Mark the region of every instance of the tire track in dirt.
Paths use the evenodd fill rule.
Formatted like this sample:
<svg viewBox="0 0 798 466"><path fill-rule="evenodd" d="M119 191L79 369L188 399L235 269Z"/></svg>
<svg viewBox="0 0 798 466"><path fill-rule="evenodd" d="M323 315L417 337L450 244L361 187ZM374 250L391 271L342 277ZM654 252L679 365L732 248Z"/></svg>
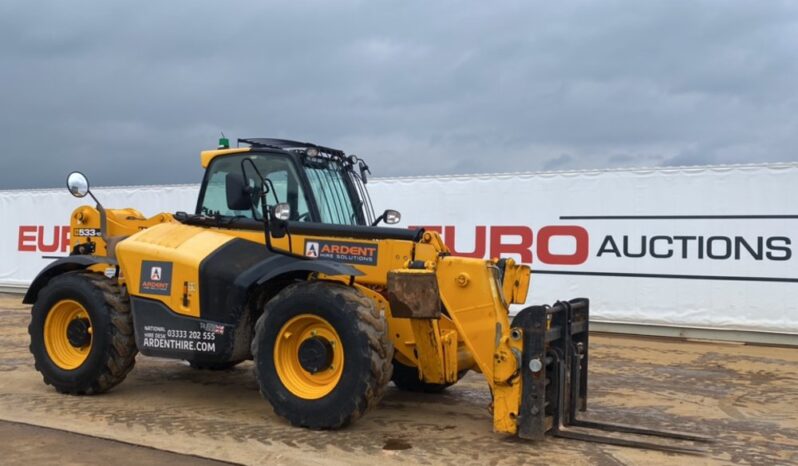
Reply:
<svg viewBox="0 0 798 466"><path fill-rule="evenodd" d="M275 416L266 402L260 398L249 362L225 372L196 371L181 362L139 357L136 367L124 383L107 394L93 397L61 396L42 384L27 350L27 307L6 306L7 299L0 298L0 418L33 423L223 460L254 464L269 461L288 464L401 463L469 465L474 464L600 464L670 464L689 460L691 464L798 464L798 447L794 439L798 424L798 391L794 388L798 370L798 353L793 349L714 345L598 335L592 338L589 418L653 427L707 433L719 439L707 457L690 457L557 439L534 443L493 433L489 411L490 394L480 375L473 373L442 395L408 394L390 387L379 408L343 431L313 431L294 428Z"/></svg>

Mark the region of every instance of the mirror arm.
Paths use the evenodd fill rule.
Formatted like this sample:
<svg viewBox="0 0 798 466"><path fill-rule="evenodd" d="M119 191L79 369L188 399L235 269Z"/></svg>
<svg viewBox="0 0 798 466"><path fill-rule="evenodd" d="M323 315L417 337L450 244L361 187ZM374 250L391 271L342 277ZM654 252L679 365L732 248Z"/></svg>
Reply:
<svg viewBox="0 0 798 466"><path fill-rule="evenodd" d="M249 189L247 181L247 176L245 162L249 161L258 176L262 179L262 177L260 173L252 160L244 158L240 164L243 178L246 185L245 189ZM256 212L254 202L252 202L252 190L248 190L248 194L250 197L250 207L253 217L256 218ZM262 200L262 205L266 205L263 202Z"/></svg>
<svg viewBox="0 0 798 466"><path fill-rule="evenodd" d="M262 175L251 159L245 159L241 161L242 174L246 180L246 175L245 162L248 161L262 182L262 187L260 190L261 208L264 225L264 232L265 244L268 251L277 254L288 255L300 259L306 260L310 258L303 255L295 254L292 250L286 251L279 251L274 248L271 241L271 231L270 227L271 217L271 213L267 203L267 193L271 190L277 203L279 203L273 183L270 179L262 176ZM289 245L290 243L290 233L286 228L286 233L289 234Z"/></svg>
<svg viewBox="0 0 798 466"><path fill-rule="evenodd" d="M264 237L267 250L273 253L277 253L271 243L270 220L269 211L267 203L267 199L268 187L266 183L266 180L262 175L251 159L246 158L241 161L242 176L246 182L247 178L246 167L245 163L248 162L261 180L261 189L259 190L264 228ZM253 203L252 208L254 215L254 205Z"/></svg>
<svg viewBox="0 0 798 466"><path fill-rule="evenodd" d="M74 171L67 178L67 188L74 197L82 198L88 195L93 199L100 216L100 237L106 245L106 255L112 255L112 251L108 251L108 238L109 238L107 230L107 213L104 207L90 189L88 181L84 174L80 172ZM80 176L76 180L75 190L73 190L73 185L69 183L73 176ZM79 184L85 184L85 193L81 194L81 192ZM89 243L91 243L91 238L89 238Z"/></svg>
<svg viewBox="0 0 798 466"><path fill-rule="evenodd" d="M96 202L96 208L100 215L100 226L101 234L100 238L104 241L106 249L106 254L109 255L108 246L107 219L107 214L105 208L95 196L90 189L86 193Z"/></svg>
<svg viewBox="0 0 798 466"><path fill-rule="evenodd" d="M384 211L383 214L382 214L375 219L371 225L372 226L376 226L385 219L385 217L386 215Z"/></svg>
<svg viewBox="0 0 798 466"><path fill-rule="evenodd" d="M92 197L96 202L96 207L100 214L100 221L101 237L106 244L106 252L108 255L108 244L107 246L108 241L107 222L107 215L106 211L100 202L92 195Z"/></svg>
<svg viewBox="0 0 798 466"><path fill-rule="evenodd" d="M267 201L267 194L265 190L261 188L261 207L264 225L265 244L268 250L273 253L277 253L271 244L270 217L269 209L266 203Z"/></svg>

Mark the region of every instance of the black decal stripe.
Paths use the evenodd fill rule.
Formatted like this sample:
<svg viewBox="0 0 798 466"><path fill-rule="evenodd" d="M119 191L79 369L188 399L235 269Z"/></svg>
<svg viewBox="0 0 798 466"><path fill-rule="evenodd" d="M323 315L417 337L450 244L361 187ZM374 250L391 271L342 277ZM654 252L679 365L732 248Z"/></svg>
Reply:
<svg viewBox="0 0 798 466"><path fill-rule="evenodd" d="M647 278L674 279L708 280L729 281L768 282L794 283L798 283L798 278L778 277L755 277L733 276L697 275L667 274L626 273L614 272L573 271L537 270L533 269L532 274L565 275L597 276L616 277Z"/></svg>
<svg viewBox="0 0 798 466"><path fill-rule="evenodd" d="M159 301L146 298L131 296L131 306L137 347L143 355L179 359L208 363L220 363L229 361L233 354L235 337L232 326L178 314ZM221 332L208 332L207 326L224 328ZM164 332L147 329L152 326L163 328ZM169 331L186 332L176 335L169 335ZM195 350L188 349L188 345L193 345ZM152 345L156 341L161 344Z"/></svg>
<svg viewBox="0 0 798 466"><path fill-rule="evenodd" d="M370 240L391 239L418 242L423 238L424 229L413 229L356 225L350 225L328 224L311 222L287 221L288 231L292 234L311 236L341 238L348 238ZM198 216L189 216L178 220L187 225L219 227L236 230L263 231L263 222L249 218L225 218L225 225L219 225L218 219Z"/></svg>
<svg viewBox="0 0 798 466"><path fill-rule="evenodd" d="M241 302L230 302L229 297L234 294L234 283L239 276L256 264L272 256L263 244L236 238L226 243L202 260L199 269L199 279L201 318L235 324L243 311Z"/></svg>
<svg viewBox="0 0 798 466"><path fill-rule="evenodd" d="M703 219L707 220L740 219L798 219L798 215L615 215L613 216L560 216L559 220L694 220Z"/></svg>

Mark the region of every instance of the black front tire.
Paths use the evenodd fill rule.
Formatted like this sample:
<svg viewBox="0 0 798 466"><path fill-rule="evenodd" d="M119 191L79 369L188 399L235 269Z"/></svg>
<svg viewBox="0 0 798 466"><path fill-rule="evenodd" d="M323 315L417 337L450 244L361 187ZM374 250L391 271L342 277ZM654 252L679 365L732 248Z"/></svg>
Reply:
<svg viewBox="0 0 798 466"><path fill-rule="evenodd" d="M257 320L252 347L256 375L261 393L271 404L275 412L295 426L317 429L334 429L344 427L363 415L378 404L390 380L392 369L393 347L388 337L386 322L373 301L353 288L338 283L316 281L296 283L287 287L267 303L263 315ZM344 352L343 373L333 390L319 399L305 399L294 394L281 380L275 367L275 343L283 326L295 317L309 314L319 316L328 322L339 335Z"/></svg>
<svg viewBox="0 0 798 466"><path fill-rule="evenodd" d="M45 383L54 387L58 392L76 395L91 395L105 392L122 382L134 366L137 351L128 297L124 288L101 274L84 271L66 273L52 279L40 292L32 310L31 320L28 329L31 341L29 348L34 357L36 370L42 374ZM45 321L53 306L63 300L73 300L82 305L88 313L92 326L91 347L85 360L76 369L64 370L55 363L48 353L44 341Z"/></svg>

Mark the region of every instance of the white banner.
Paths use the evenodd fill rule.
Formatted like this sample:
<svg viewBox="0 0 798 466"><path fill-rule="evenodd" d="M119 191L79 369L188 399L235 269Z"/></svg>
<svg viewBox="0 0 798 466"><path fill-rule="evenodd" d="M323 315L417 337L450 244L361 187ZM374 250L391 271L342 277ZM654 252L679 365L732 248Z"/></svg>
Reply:
<svg viewBox="0 0 798 466"><path fill-rule="evenodd" d="M443 233L445 242L456 251L482 257L512 257L532 265L532 281L527 304L550 304L559 299L590 297L593 318L601 321L708 328L798 333L798 164L772 164L768 165L661 169L381 179L370 186L376 209L394 208L402 212L405 225L432 227Z"/></svg>
<svg viewBox="0 0 798 466"><path fill-rule="evenodd" d="M404 226L422 226L440 231L448 245L458 253L480 257L512 257L532 265L533 273L528 305L578 297L590 297L593 319L604 321L798 334L798 206L798 163L748 166L415 178L374 179L368 184L377 212L389 207L402 211ZM5 222L0 227L0 286L27 286L48 261L41 257L68 254L69 216L74 208L88 201L73 199L65 189L0 192L0 211ZM194 211L198 189L196 185L98 188L95 194L108 208L133 207L148 216L164 211Z"/></svg>
<svg viewBox="0 0 798 466"><path fill-rule="evenodd" d="M69 221L73 210L81 205L88 204L93 205L91 198L77 199L71 196L65 187L61 189L15 191L0 191L0 213L4 220L0 228L0 242L3 246L0 252L0 286L13 287L27 287L42 268L53 260L46 257L69 255ZM184 211L193 213L196 208L198 186L193 185L96 188L93 193L108 208L134 207L148 217L162 212Z"/></svg>

